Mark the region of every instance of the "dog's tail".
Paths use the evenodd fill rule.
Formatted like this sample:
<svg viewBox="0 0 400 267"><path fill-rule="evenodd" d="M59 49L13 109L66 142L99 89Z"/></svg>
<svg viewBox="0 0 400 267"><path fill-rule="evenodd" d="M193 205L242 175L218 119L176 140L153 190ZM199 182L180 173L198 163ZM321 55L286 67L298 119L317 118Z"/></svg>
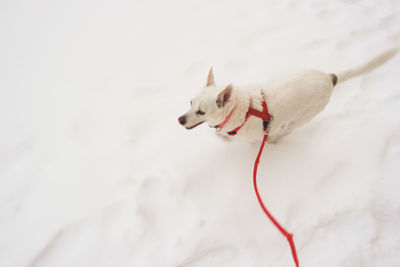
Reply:
<svg viewBox="0 0 400 267"><path fill-rule="evenodd" d="M348 80L352 78L368 72L380 66L390 59L399 52L400 48L399 46L398 46L380 54L368 62L360 66L335 74L330 74L331 76L332 81L334 85Z"/></svg>

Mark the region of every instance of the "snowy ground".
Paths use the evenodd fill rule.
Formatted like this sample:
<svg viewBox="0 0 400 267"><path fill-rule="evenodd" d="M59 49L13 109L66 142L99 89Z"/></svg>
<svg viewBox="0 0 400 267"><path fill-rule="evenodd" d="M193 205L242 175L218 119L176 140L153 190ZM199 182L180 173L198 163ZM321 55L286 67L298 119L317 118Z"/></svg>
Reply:
<svg viewBox="0 0 400 267"><path fill-rule="evenodd" d="M370 0L299 1L295 0L255 1L80 1L2 1L0 7L0 267L104 266L173 267L214 266L223 267L293 266L289 248L286 242L266 218L258 205L252 188L251 173L258 146L237 141L223 142L205 125L188 132L177 123L177 117L189 107L189 98L203 86L209 66L214 66L217 83L242 84L260 82L280 73L308 66L333 73L358 64L400 42L400 1ZM267 145L259 169L260 190L267 205L280 221L294 234L302 266L400 267L400 85L399 56L378 70L337 87L327 108L309 124L295 131L276 145Z"/></svg>

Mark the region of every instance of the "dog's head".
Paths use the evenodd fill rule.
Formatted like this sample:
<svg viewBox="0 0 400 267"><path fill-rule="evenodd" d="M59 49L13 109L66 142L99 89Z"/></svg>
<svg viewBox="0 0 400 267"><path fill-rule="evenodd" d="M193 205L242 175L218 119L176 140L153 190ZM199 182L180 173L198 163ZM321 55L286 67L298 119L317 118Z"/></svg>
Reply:
<svg viewBox="0 0 400 267"><path fill-rule="evenodd" d="M211 68L208 75L206 86L200 91L200 93L190 101L191 109L182 116L178 118L179 123L187 129L192 129L197 126L203 123L203 122L207 122L212 127L217 125L223 121L225 116L224 109L231 100L233 88L232 85L224 86L225 87L217 86L215 83L212 67Z"/></svg>

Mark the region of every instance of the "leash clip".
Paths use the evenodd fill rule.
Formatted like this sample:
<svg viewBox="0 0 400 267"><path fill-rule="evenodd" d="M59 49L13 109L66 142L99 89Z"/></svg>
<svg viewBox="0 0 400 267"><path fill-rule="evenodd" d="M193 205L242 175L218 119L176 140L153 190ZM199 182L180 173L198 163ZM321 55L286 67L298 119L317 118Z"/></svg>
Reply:
<svg viewBox="0 0 400 267"><path fill-rule="evenodd" d="M269 133L270 126L273 119L273 117L271 114L269 120L265 121L263 121L263 126L265 134L268 135Z"/></svg>

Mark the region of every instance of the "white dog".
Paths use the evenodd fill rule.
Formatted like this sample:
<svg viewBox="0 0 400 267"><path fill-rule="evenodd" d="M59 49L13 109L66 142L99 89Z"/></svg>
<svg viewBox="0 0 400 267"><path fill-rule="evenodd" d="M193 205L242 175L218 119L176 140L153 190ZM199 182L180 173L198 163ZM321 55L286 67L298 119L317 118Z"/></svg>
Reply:
<svg viewBox="0 0 400 267"><path fill-rule="evenodd" d="M398 47L383 53L367 63L359 67L335 74L329 74L316 70L306 70L300 71L286 78L271 81L255 86L236 87L231 85L218 87L215 83L212 67L208 75L207 84L191 102L191 109L177 120L189 130L205 122L223 133L236 134L250 141L261 140L267 129L269 136L268 142L274 143L281 137L289 133L295 128L299 127L309 121L325 108L330 98L333 89L336 84L370 71L386 62L398 52ZM249 109L263 111L263 102L264 98L267 104L269 113L273 117L268 128L261 118L256 116L247 116Z"/></svg>

